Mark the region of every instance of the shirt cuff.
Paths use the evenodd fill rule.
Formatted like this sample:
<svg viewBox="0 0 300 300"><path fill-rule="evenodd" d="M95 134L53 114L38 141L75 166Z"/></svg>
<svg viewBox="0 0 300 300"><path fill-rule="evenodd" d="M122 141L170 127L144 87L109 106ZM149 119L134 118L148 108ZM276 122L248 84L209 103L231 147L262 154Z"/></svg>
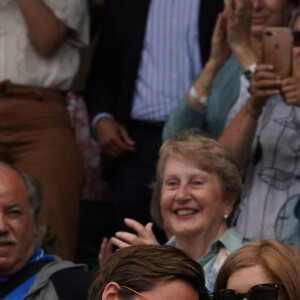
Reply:
<svg viewBox="0 0 300 300"><path fill-rule="evenodd" d="M97 137L97 133L96 126L98 121L103 118L108 118L114 120L114 117L109 113L107 113L103 112L105 113L100 113L95 116L92 120L91 124L91 128L92 134L95 139L99 139Z"/></svg>

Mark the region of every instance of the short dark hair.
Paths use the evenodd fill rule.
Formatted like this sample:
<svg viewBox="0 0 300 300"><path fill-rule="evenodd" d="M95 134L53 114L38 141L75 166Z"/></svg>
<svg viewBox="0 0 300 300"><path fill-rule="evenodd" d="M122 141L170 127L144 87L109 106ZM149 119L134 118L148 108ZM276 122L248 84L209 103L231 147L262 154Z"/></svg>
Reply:
<svg viewBox="0 0 300 300"><path fill-rule="evenodd" d="M111 282L115 282L122 286L127 286L139 292L147 291L151 290L154 286L160 282L170 280L182 280L192 286L199 295L199 299L206 300L210 299L208 292L205 286L204 272L201 266L180 249L171 246L163 245L138 245L120 249L113 254L105 263L101 269L99 270L91 284L89 291L89 300L101 300L103 292L107 284ZM119 292L120 297L129 298L134 294L130 291L126 289L120 289Z"/></svg>
<svg viewBox="0 0 300 300"><path fill-rule="evenodd" d="M21 178L22 179L25 186L30 207L32 214L36 213L40 214L43 204L43 198L42 189L40 183L33 176L26 173L21 172L11 165L5 162L0 162L0 167L2 167L10 169L17 173Z"/></svg>

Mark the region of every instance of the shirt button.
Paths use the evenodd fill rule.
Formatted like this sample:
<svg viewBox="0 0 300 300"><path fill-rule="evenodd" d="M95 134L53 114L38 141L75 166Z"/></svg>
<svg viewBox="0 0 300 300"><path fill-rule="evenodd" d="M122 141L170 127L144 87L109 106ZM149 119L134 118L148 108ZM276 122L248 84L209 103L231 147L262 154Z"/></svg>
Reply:
<svg viewBox="0 0 300 300"><path fill-rule="evenodd" d="M177 75L174 71L171 75L174 80L177 76Z"/></svg>

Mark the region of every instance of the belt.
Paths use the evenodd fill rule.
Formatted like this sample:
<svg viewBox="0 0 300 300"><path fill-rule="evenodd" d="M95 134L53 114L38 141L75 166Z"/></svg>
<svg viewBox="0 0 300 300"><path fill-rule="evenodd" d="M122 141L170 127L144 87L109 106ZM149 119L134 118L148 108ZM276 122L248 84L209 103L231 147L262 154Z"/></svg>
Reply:
<svg viewBox="0 0 300 300"><path fill-rule="evenodd" d="M64 99L63 96L63 92L52 89L47 88L43 88L31 86L28 86L16 84L11 83L8 79L4 81L0 82L0 98L3 97L27 98L33 100L38 100L40 101L44 99L51 100L60 100Z"/></svg>
<svg viewBox="0 0 300 300"><path fill-rule="evenodd" d="M138 131L146 133L152 133L156 134L161 135L165 122L156 122L137 120L131 120L130 122L130 126L131 130Z"/></svg>

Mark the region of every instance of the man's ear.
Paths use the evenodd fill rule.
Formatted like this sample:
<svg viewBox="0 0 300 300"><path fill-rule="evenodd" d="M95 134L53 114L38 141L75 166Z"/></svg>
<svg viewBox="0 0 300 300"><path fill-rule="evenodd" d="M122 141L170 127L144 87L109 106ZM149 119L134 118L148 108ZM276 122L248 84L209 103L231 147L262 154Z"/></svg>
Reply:
<svg viewBox="0 0 300 300"><path fill-rule="evenodd" d="M33 218L35 225L35 233L36 237L38 233L38 224L39 226L38 221L39 216L38 212L34 212L33 214Z"/></svg>
<svg viewBox="0 0 300 300"><path fill-rule="evenodd" d="M118 295L118 291L120 290L120 287L118 283L114 282L111 282L107 284L103 292L102 296L102 300L118 300L120 299Z"/></svg>

